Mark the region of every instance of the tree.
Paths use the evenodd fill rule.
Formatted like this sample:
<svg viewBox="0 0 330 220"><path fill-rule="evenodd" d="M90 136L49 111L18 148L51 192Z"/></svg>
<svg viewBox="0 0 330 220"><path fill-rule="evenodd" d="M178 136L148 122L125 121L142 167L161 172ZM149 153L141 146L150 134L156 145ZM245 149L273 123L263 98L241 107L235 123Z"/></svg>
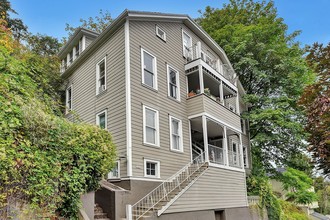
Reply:
<svg viewBox="0 0 330 220"><path fill-rule="evenodd" d="M231 0L229 4L224 4L221 10L207 7L197 21L225 51L248 94L243 99L252 104L246 117L250 120L250 134L253 147L261 149L260 155L264 164L269 171L273 166L268 162L273 161L277 164L287 164L293 158L300 158L293 155L300 154L306 148L304 131L303 126L305 118L296 103L302 92L305 85L313 81L313 75L302 56L304 52L294 40L299 33L286 34L288 27L278 15L273 1Z"/></svg>
<svg viewBox="0 0 330 220"><path fill-rule="evenodd" d="M306 131L310 134L308 140L310 144L309 150L311 153L318 168L326 175L330 175L330 43L326 46L315 42L309 49L306 59L309 65L317 74L317 80L314 84L307 86L300 100L300 104L304 106L308 118L307 122Z"/></svg>
<svg viewBox="0 0 330 220"><path fill-rule="evenodd" d="M9 13L17 14L17 12L13 9L11 7L11 3L7 0L1 0L0 3L0 10L1 20L2 18L5 22L6 23L5 26L9 28L12 32L15 39L19 40L27 34L27 26L25 25L24 24L22 20L17 18L11 18Z"/></svg>
<svg viewBox="0 0 330 220"><path fill-rule="evenodd" d="M59 95L52 95L57 91L56 84L56 78L52 78L51 73L59 75L59 60L48 60L49 56L42 56L31 51L14 39L10 30L1 24L5 21L0 20L0 104L0 219L20 218L17 208L21 209L24 218L37 219L53 219L58 215L77 220L81 194L99 188L99 182L112 168L116 155L115 150L110 133L95 126L81 123L73 123L56 114L61 111L61 105L58 99Z"/></svg>
<svg viewBox="0 0 330 220"><path fill-rule="evenodd" d="M77 27L74 27L67 23L66 26L65 30L68 31L68 34L70 38L73 35L77 28L81 27L84 28L92 30L98 33L100 33L106 29L106 28L113 20L110 13L107 11L103 12L102 8L99 12L99 16L91 17L90 17L86 20L82 18L80 19L81 25ZM63 40L66 41L66 39Z"/></svg>
<svg viewBox="0 0 330 220"><path fill-rule="evenodd" d="M282 184L284 189L288 191L286 195L288 201L291 201L298 204L310 204L318 199L316 194L312 189L313 184L313 180L309 177L303 172L292 168L287 168L285 172L282 174L281 179Z"/></svg>
<svg viewBox="0 0 330 220"><path fill-rule="evenodd" d="M34 35L30 33L27 37L26 42L27 40L27 45L32 52L43 56L55 56L59 52L60 48L62 45L58 40L59 39L50 36L38 34Z"/></svg>

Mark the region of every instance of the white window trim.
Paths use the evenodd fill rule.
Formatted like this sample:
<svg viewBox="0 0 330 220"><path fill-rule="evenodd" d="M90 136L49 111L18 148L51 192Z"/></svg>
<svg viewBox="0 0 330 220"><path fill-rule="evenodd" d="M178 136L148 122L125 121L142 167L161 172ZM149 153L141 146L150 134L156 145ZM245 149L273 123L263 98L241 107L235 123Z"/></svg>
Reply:
<svg viewBox="0 0 330 220"><path fill-rule="evenodd" d="M166 42L166 32L161 28L157 25L156 26L156 35L161 39ZM164 33L163 38L158 32L158 30L162 31Z"/></svg>
<svg viewBox="0 0 330 220"><path fill-rule="evenodd" d="M158 161L148 159L144 159L144 177L156 178L160 178L160 162ZM154 163L156 164L156 174L155 176L151 175L147 175L146 168L147 170L147 162Z"/></svg>
<svg viewBox="0 0 330 220"><path fill-rule="evenodd" d="M157 60L156 56L155 56L149 52L145 50L142 47L141 49L141 68L142 80L142 84L148 87L153 89L158 90L157 75ZM152 87L148 85L144 82L144 52L148 54L154 58L153 61L154 80L153 85L155 86L153 87Z"/></svg>
<svg viewBox="0 0 330 220"><path fill-rule="evenodd" d="M183 57L187 58L189 58L185 56L185 51L184 38L184 34L186 34L191 39L190 42L189 48L192 48L192 38L187 32L182 29L182 45L183 53Z"/></svg>
<svg viewBox="0 0 330 220"><path fill-rule="evenodd" d="M170 115L169 118L170 134L170 147L171 151L179 152L183 152L183 139L182 124L182 120L179 119ZM174 149L172 145L172 121L173 119L177 121L179 121L179 133L180 141L179 145L180 143L179 149Z"/></svg>
<svg viewBox="0 0 330 220"><path fill-rule="evenodd" d="M117 164L118 170L118 176L114 176L112 170L108 173L108 177L106 178L111 179L119 179L120 177L120 162L118 159L115 163Z"/></svg>
<svg viewBox="0 0 330 220"><path fill-rule="evenodd" d="M174 68L171 66L167 64L167 77L168 93L168 97L172 98L180 102L181 101L180 96L180 76L179 71L178 71ZM170 95L170 69L174 70L176 72L177 88L177 98L175 98L171 96Z"/></svg>
<svg viewBox="0 0 330 220"><path fill-rule="evenodd" d="M99 116L104 113L105 113L105 128L103 129L107 130L108 129L107 126L107 121L108 119L107 114L107 110L104 110L96 114L96 125L100 126L98 125L100 125Z"/></svg>
<svg viewBox="0 0 330 220"><path fill-rule="evenodd" d="M96 65L96 95L97 95L105 91L106 91L107 87L106 88L107 82L107 72L106 57L105 57L99 61ZM105 87L103 91L100 92L99 89L99 74L100 74L99 70L99 66L104 60L105 70L105 74L104 72L105 76L104 75L105 79L105 83L104 87Z"/></svg>
<svg viewBox="0 0 330 220"><path fill-rule="evenodd" d="M243 159L243 163L244 163L244 156L247 156L246 157L246 163L247 164L243 164L244 167L245 168L249 168L248 151L247 153L248 149L247 146L243 145L242 147L243 151L242 153ZM245 150L245 155L244 154L244 148Z"/></svg>
<svg viewBox="0 0 330 220"><path fill-rule="evenodd" d="M148 107L144 105L143 106L143 142L146 146L147 145L158 147L160 146L159 127L159 111L152 108ZM155 140L156 138L156 144L150 143L149 144L146 140L146 109L148 109L152 111L155 111L156 113L155 119L156 135Z"/></svg>
<svg viewBox="0 0 330 220"><path fill-rule="evenodd" d="M73 93L72 84L70 86L66 88L65 104L66 114L68 114L71 110L72 112L73 106L73 102L72 97ZM70 98L71 102L71 108L68 107L68 99L69 101L68 96L68 90L71 89L71 100Z"/></svg>
<svg viewBox="0 0 330 220"><path fill-rule="evenodd" d="M246 120L242 118L241 119L242 125L243 131L242 129L242 134L246 134L246 129L247 131L246 126Z"/></svg>

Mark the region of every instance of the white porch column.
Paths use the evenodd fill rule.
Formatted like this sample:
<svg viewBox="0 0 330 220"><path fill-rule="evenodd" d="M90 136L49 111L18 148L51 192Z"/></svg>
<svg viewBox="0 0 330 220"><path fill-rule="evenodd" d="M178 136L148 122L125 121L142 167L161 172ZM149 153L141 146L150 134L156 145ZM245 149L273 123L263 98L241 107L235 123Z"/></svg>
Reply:
<svg viewBox="0 0 330 220"><path fill-rule="evenodd" d="M242 134L239 134L239 138L240 144L239 145L240 157L241 165L242 169L244 169L244 165L243 152L242 136Z"/></svg>
<svg viewBox="0 0 330 220"><path fill-rule="evenodd" d="M200 65L198 66L199 70L199 76L200 88L200 92L203 93L204 93L204 85L203 76L202 65Z"/></svg>
<svg viewBox="0 0 330 220"><path fill-rule="evenodd" d="M203 135L204 145L205 157L205 161L208 162L209 162L208 143L207 127L207 120L205 115L203 115L202 118Z"/></svg>
<svg viewBox="0 0 330 220"><path fill-rule="evenodd" d="M220 96L220 102L223 106L224 104L223 89L223 81L220 81L219 91L221 92L219 92Z"/></svg>
<svg viewBox="0 0 330 220"><path fill-rule="evenodd" d="M223 141L224 157L224 161L225 165L229 166L229 160L228 156L229 158L228 146L227 135L226 126L223 126Z"/></svg>
<svg viewBox="0 0 330 220"><path fill-rule="evenodd" d="M236 113L240 115L240 111L239 100L239 94L237 90L236 103Z"/></svg>

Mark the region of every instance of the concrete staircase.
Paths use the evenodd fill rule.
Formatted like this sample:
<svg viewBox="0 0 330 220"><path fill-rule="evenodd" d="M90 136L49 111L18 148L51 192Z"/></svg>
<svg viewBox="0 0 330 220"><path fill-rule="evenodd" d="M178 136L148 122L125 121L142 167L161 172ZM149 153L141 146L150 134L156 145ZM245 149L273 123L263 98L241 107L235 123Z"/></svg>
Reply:
<svg viewBox="0 0 330 220"><path fill-rule="evenodd" d="M107 213L105 213L101 207L100 208L99 204L96 203L94 206L94 219L101 220L109 220L111 219L107 217Z"/></svg>

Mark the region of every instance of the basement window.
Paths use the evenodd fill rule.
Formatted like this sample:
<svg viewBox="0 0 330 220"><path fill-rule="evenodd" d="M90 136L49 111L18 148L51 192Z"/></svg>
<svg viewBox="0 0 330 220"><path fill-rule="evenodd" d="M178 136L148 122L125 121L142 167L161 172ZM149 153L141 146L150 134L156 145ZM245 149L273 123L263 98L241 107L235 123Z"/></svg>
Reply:
<svg viewBox="0 0 330 220"><path fill-rule="evenodd" d="M145 177L160 178L160 163L159 161L147 160L145 158L144 163L144 167L145 167L144 171L144 175Z"/></svg>

